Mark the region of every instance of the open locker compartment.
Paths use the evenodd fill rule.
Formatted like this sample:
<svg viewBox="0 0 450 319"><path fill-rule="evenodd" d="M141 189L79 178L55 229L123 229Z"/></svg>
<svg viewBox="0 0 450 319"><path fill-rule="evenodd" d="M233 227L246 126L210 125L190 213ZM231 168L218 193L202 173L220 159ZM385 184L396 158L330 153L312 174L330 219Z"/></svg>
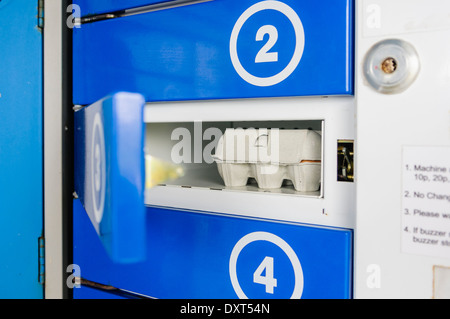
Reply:
<svg viewBox="0 0 450 319"><path fill-rule="evenodd" d="M263 187L262 182L258 183L254 177L243 177L248 179L246 186L226 186L219 172L219 163L214 159L220 138L228 128L240 130L245 134L251 135L252 130L256 131L275 130L289 130L289 132L303 132L307 130L312 132L321 138L323 123L322 119L313 121L270 121L248 122L191 122L169 123L146 123L146 142L145 152L147 161L156 158L179 166L184 174L178 178L165 181L157 186L176 186L186 188L204 188L217 191L260 192L301 196L323 197L319 182L317 190L307 191L299 191L294 188L292 181L288 178L283 179L281 188ZM215 135L211 139L207 139L213 131ZM319 151L322 155L321 145L318 145ZM299 145L292 144L293 149ZM268 177L275 180L277 177ZM320 159L320 170L322 161Z"/></svg>
<svg viewBox="0 0 450 319"><path fill-rule="evenodd" d="M353 97L295 97L288 98L256 99L147 103L144 112L145 132L145 154L147 160L154 158L182 166L184 174L181 178L166 181L146 190L145 195L146 206L159 206L280 220L351 228L354 224L354 212L350 200L354 195L353 183L338 182L337 171L338 140L353 140ZM219 172L217 164L211 156L217 152L215 148L221 136L228 129L261 129L285 131L292 130L308 130L320 136L320 185L317 190L304 192L296 190L289 179L285 179L280 188L263 188L251 177L245 186L226 186Z"/></svg>

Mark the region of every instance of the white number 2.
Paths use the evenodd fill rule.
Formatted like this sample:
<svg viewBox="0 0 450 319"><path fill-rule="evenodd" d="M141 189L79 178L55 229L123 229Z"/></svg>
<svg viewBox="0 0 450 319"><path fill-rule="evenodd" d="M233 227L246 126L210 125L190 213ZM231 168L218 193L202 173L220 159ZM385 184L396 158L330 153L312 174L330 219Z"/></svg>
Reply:
<svg viewBox="0 0 450 319"><path fill-rule="evenodd" d="M278 62L278 52L268 52L276 43L278 39L278 31L274 26L270 25L265 25L260 28L257 32L256 37L256 41L263 41L265 35L268 34L269 38L267 42L261 49L256 56L255 63L270 62Z"/></svg>
<svg viewBox="0 0 450 319"><path fill-rule="evenodd" d="M271 257L265 257L265 258L255 271L253 275L253 282L259 284L265 285L266 289L266 293L274 294L274 287L277 287L277 279L274 278L274 259ZM262 275L264 271L265 269L265 274L264 276Z"/></svg>

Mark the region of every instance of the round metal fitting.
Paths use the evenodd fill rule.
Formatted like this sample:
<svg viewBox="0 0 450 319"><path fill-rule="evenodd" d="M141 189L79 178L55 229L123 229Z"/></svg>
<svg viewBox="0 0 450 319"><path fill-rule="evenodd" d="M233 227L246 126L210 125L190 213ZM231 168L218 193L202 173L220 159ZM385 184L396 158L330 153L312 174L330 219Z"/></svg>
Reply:
<svg viewBox="0 0 450 319"><path fill-rule="evenodd" d="M394 39L389 39L376 43L368 52L364 60L363 70L365 78L370 86L377 91L384 94L394 94L402 92L408 88L415 80L420 70L420 63L418 54L412 45L402 40Z"/></svg>

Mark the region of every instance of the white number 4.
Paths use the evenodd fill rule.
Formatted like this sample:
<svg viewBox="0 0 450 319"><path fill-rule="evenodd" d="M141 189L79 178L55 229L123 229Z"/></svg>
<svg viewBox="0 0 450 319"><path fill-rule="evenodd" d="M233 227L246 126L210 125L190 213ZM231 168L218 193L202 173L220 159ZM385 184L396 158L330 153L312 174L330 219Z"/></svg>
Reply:
<svg viewBox="0 0 450 319"><path fill-rule="evenodd" d="M274 278L274 259L271 257L265 257L265 258L255 271L253 275L253 282L259 284L265 285L266 289L266 293L274 294L274 287L277 287L277 279ZM262 275L265 270L265 274L264 276Z"/></svg>

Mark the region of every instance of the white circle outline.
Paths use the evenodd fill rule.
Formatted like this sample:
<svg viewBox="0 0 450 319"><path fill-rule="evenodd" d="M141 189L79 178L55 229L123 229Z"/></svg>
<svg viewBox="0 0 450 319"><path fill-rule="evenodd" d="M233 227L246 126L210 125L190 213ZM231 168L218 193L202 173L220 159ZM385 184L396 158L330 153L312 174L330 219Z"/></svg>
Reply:
<svg viewBox="0 0 450 319"><path fill-rule="evenodd" d="M91 145L91 186L93 202L93 206L94 216L97 223L100 224L103 216L105 197L106 170L105 167L105 150L104 131L102 121L99 113L96 113L93 123L93 127ZM97 128L99 133L100 146L102 166L102 175L100 195L100 207L99 207L96 199L94 166L95 164L95 157L94 153L95 149L95 140Z"/></svg>
<svg viewBox="0 0 450 319"><path fill-rule="evenodd" d="M294 290L290 299L300 299L302 295L304 282L302 268L299 260L293 249L281 238L271 233L265 232L253 232L241 238L235 245L230 256L229 267L230 278L233 287L237 295L240 299L248 299L240 286L237 276L236 266L239 255L243 248L249 244L256 241L267 241L273 243L283 250L288 257L294 270L295 280Z"/></svg>
<svg viewBox="0 0 450 319"><path fill-rule="evenodd" d="M237 21L233 29L230 39L230 55L232 63L237 73L247 82L256 86L265 87L277 84L283 81L292 74L297 67L303 55L305 41L305 37L303 25L297 14L291 7L284 3L272 0L266 0L253 5L242 14ZM296 36L296 44L293 56L286 68L276 75L269 77L257 77L247 72L240 62L237 51L237 42L240 31L245 22L253 15L258 12L264 10L270 10L270 9L278 11L286 16L293 25Z"/></svg>

